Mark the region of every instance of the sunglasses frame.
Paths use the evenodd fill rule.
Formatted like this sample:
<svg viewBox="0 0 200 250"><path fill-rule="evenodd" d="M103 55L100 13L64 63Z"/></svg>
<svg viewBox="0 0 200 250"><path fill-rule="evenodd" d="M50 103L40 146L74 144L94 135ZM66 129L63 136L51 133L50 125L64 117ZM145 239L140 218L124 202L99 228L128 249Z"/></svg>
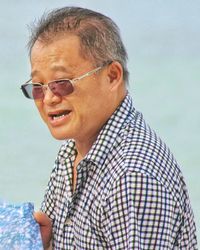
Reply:
<svg viewBox="0 0 200 250"><path fill-rule="evenodd" d="M67 81L72 85L72 89L74 84L74 83L86 77L90 76L95 73L102 69L104 67L111 63L112 62L109 62L90 71L78 77L71 79L61 79L52 81L46 84L39 83L29 83L33 80L31 79L30 79L27 81L22 85L21 84L21 89L25 97L29 98L30 99L37 100L42 99L45 97L41 98L33 98L29 95L27 90L26 89L27 86L35 86L33 85L41 86L44 94L45 96L45 91L48 89L56 95L51 89L49 86L49 84L56 83L54 84L59 84L59 81ZM62 96L67 96L68 94L64 95L59 95ZM69 93L69 94L73 92L73 90Z"/></svg>

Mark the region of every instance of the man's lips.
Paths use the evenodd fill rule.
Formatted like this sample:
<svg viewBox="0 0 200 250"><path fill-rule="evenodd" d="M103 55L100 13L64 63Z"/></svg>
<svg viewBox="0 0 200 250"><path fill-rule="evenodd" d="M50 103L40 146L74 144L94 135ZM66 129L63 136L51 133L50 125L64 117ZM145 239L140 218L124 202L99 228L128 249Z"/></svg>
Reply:
<svg viewBox="0 0 200 250"><path fill-rule="evenodd" d="M61 119L62 118L68 115L71 111L69 110L59 110L61 111L57 111L49 112L48 115L49 118L54 121L55 120Z"/></svg>

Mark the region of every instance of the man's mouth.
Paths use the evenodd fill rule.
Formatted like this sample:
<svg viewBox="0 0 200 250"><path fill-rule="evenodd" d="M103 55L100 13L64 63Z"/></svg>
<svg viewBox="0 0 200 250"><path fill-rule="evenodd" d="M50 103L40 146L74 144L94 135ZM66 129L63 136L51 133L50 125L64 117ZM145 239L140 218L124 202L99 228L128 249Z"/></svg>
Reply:
<svg viewBox="0 0 200 250"><path fill-rule="evenodd" d="M54 113L54 112L49 113L48 116L53 120L57 120L66 116L71 112L70 110L66 110L64 111L59 111Z"/></svg>

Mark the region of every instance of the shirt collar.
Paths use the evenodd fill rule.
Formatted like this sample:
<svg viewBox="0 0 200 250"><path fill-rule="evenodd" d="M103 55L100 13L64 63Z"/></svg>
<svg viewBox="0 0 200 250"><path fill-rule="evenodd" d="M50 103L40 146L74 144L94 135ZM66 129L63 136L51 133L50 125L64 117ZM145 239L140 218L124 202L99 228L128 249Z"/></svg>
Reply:
<svg viewBox="0 0 200 250"><path fill-rule="evenodd" d="M130 114L132 113L134 108L133 105L131 95L127 94L123 101L115 111L107 122L103 127L98 136L97 139L88 153L85 158L85 160L93 162L96 165L102 165L107 157L108 154L117 142L119 143L120 137L118 137L122 127L126 124L130 118Z"/></svg>

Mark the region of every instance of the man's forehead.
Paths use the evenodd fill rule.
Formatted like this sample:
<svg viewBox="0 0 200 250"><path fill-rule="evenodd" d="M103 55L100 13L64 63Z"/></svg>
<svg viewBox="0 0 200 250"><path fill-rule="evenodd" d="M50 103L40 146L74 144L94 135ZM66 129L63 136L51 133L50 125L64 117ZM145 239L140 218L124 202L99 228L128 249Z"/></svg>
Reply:
<svg viewBox="0 0 200 250"><path fill-rule="evenodd" d="M59 38L54 39L54 41L47 43L42 40L37 40L34 45L32 49L30 58L31 62L31 66L32 70L31 77L38 76L41 69L48 68L52 72L63 72L68 74L68 75L72 74L80 69L80 67L85 67L86 64L91 63L91 61L88 57L86 58L82 52L82 48L80 46L79 38L73 34L69 36L63 36Z"/></svg>
<svg viewBox="0 0 200 250"><path fill-rule="evenodd" d="M71 67L68 67L68 68L64 66L60 65L55 65L57 64L53 65L48 69L51 70L53 72L59 72L68 73L68 75L71 71ZM31 78L33 78L35 76L39 75L40 71L36 69L33 69L31 72Z"/></svg>
<svg viewBox="0 0 200 250"><path fill-rule="evenodd" d="M69 35L67 36L57 37L54 39L50 41L43 40L39 39L35 42L31 50L30 57L31 61L34 60L42 60L43 55L44 56L48 56L50 57L55 55L58 54L68 55L70 58L70 55L82 56L82 48L80 45L80 38L74 35Z"/></svg>

